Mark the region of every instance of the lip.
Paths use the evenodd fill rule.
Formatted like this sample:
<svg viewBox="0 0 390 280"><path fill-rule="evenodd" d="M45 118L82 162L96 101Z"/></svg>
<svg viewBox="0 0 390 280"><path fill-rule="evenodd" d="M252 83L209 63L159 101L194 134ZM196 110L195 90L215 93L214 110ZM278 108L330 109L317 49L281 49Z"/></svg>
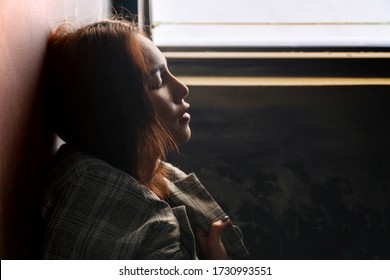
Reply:
<svg viewBox="0 0 390 280"><path fill-rule="evenodd" d="M179 119L180 122L189 122L191 120L191 116L188 112L189 108L190 108L190 104L186 102L183 102L184 107L180 114L178 115L180 116Z"/></svg>
<svg viewBox="0 0 390 280"><path fill-rule="evenodd" d="M189 122L191 119L191 115L187 112L186 112L180 117L179 121L180 119L180 122Z"/></svg>

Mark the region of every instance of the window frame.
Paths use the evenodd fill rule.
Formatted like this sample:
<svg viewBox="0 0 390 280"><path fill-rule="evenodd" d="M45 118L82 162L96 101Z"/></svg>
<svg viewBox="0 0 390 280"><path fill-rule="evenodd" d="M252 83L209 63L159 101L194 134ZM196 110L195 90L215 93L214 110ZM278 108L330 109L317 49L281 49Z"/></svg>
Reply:
<svg viewBox="0 0 390 280"><path fill-rule="evenodd" d="M344 47L326 46L310 47L306 46L278 47L261 46L257 47L203 47L159 46L160 50L165 54L174 74L185 77L191 76L200 77L236 77L244 74L256 77L304 78L315 80L316 78L343 79L347 78L354 79L374 78L381 78L387 80L390 76L390 47L362 47L358 46ZM139 23L146 33L152 36L151 5L151 0L138 0L138 15ZM374 82L378 82L372 79L366 83ZM390 79L384 83L390 84ZM379 84L383 85L383 79Z"/></svg>

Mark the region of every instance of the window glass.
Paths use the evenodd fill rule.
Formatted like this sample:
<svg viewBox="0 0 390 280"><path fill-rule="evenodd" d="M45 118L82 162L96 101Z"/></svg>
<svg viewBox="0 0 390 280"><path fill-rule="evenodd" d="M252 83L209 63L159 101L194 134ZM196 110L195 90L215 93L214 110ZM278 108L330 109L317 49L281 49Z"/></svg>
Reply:
<svg viewBox="0 0 390 280"><path fill-rule="evenodd" d="M153 38L157 45L162 46L378 46L385 47L390 46L390 0L286 0L195 0L151 0L151 7L153 34Z"/></svg>

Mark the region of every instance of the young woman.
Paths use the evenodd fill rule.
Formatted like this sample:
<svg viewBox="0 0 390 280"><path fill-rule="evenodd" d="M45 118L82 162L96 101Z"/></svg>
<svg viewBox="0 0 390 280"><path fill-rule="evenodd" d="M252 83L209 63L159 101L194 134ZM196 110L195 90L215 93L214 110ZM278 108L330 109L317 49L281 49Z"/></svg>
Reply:
<svg viewBox="0 0 390 280"><path fill-rule="evenodd" d="M43 198L43 215L45 226L43 258L56 259L223 259L231 258L245 259L249 257L238 230L193 174L188 175L164 161L167 152L186 142L191 137L189 106L184 100L189 89L169 72L166 59L150 39L140 32L133 23L117 20L106 20L75 29L64 24L54 32L49 40L45 68L45 85L48 113L54 130L65 143L58 151L48 175Z"/></svg>

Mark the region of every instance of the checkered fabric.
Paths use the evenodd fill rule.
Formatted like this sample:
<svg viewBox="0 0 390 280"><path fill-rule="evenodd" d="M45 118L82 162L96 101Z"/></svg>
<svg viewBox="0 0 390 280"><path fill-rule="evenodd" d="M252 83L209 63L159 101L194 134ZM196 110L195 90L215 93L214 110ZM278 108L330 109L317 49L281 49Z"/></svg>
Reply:
<svg viewBox="0 0 390 280"><path fill-rule="evenodd" d="M48 175L47 182L45 186L42 211L45 227L43 259L197 259L196 244L192 227L200 227L207 232L211 223L226 215L201 184L194 174L187 174L167 163L163 163L171 172L167 179L170 195L167 201L161 200L152 192L126 173L97 158L65 144L59 150ZM224 230L222 239L227 250L235 259L248 259L249 255L242 241L239 233L234 226L230 226Z"/></svg>

